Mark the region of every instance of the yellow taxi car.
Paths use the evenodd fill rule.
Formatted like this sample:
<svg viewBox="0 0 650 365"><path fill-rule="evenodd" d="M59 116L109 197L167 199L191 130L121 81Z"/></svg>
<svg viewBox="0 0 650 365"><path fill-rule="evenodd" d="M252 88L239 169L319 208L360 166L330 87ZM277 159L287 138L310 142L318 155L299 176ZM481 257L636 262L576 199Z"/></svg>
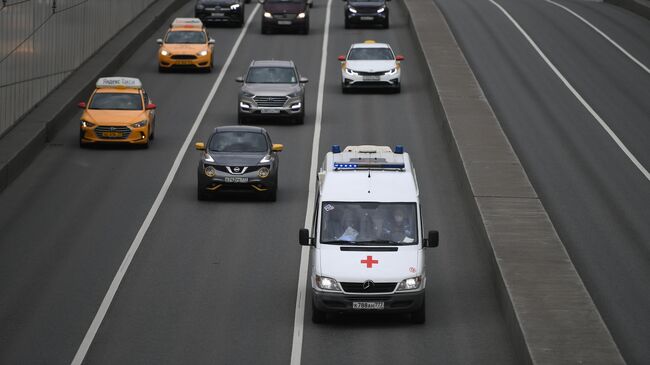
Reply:
<svg viewBox="0 0 650 365"><path fill-rule="evenodd" d="M203 70L207 72L211 72L213 65L213 51L215 40L210 38L202 22L196 18L176 18L172 23L165 35L163 39L158 39L157 42L160 46L158 53L158 59L159 71L162 72L175 68L186 68Z"/></svg>
<svg viewBox="0 0 650 365"><path fill-rule="evenodd" d="M152 103L144 89L140 80L136 78L122 77L105 77L98 80L96 84L96 89L92 94L88 102L81 102L77 105L84 110L81 117L80 130L80 146L97 143L123 143L139 145L146 148L154 138L156 105Z"/></svg>

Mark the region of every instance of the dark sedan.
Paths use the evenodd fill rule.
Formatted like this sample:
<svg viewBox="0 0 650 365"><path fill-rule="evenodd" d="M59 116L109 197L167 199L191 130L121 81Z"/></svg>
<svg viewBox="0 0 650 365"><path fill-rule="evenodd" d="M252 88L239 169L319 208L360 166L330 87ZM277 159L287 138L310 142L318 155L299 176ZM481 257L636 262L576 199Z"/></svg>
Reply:
<svg viewBox="0 0 650 365"><path fill-rule="evenodd" d="M251 126L226 126L216 128L206 144L198 141L195 145L197 150L204 151L198 165L198 175L197 196L198 200L206 200L217 194L228 193L247 193L258 194L268 201L276 201L278 185L278 171L279 159L277 153L283 150L283 144L272 144L270 137L265 129Z"/></svg>
<svg viewBox="0 0 650 365"><path fill-rule="evenodd" d="M222 23L233 24L239 26L243 26L245 20L244 1L242 0L197 0L195 7L195 17L200 19L204 23Z"/></svg>
<svg viewBox="0 0 650 365"><path fill-rule="evenodd" d="M367 26L372 25L379 25L384 28L389 28L389 10L386 2L387 0L343 0L347 2L345 9L345 29L349 28L353 25Z"/></svg>
<svg viewBox="0 0 650 365"><path fill-rule="evenodd" d="M273 31L296 30L304 34L308 34L309 30L309 8L310 4L305 0L257 0L263 5L262 24L262 33L267 34Z"/></svg>

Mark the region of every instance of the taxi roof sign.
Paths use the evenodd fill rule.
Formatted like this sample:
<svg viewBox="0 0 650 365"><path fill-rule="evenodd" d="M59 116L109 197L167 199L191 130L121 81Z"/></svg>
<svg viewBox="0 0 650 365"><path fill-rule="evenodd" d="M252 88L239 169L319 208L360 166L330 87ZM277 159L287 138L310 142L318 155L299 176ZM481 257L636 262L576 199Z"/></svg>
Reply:
<svg viewBox="0 0 650 365"><path fill-rule="evenodd" d="M133 89L141 89L142 85L141 81L137 78L123 77L105 77L98 79L96 84L96 88L111 88L124 89L128 88Z"/></svg>
<svg viewBox="0 0 650 365"><path fill-rule="evenodd" d="M366 40L362 43L371 44L377 43L373 40Z"/></svg>
<svg viewBox="0 0 650 365"><path fill-rule="evenodd" d="M171 28L176 28L197 29L203 29L203 24L200 19L196 18L175 18L171 25Z"/></svg>

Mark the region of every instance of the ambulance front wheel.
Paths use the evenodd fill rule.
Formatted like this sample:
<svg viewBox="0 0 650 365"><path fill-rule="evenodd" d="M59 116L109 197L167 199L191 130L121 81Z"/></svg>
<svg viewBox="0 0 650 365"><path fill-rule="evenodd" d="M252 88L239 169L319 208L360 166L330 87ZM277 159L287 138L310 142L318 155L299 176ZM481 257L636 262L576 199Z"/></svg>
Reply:
<svg viewBox="0 0 650 365"><path fill-rule="evenodd" d="M411 313L411 322L415 324L421 324L425 323L426 319L426 309L425 300L423 299L421 306L415 311Z"/></svg>
<svg viewBox="0 0 650 365"><path fill-rule="evenodd" d="M318 324L325 323L327 319L327 313L324 311L318 310L312 300L312 322L316 324Z"/></svg>

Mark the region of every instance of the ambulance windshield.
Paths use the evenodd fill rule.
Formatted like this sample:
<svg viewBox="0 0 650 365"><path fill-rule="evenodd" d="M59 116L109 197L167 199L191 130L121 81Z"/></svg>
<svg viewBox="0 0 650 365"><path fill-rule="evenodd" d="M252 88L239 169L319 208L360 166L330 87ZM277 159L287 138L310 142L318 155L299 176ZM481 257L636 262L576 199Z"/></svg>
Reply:
<svg viewBox="0 0 650 365"><path fill-rule="evenodd" d="M412 245L418 243L417 220L417 211L415 203L389 203L367 202L323 202L321 213L320 242L325 244L366 245Z"/></svg>

